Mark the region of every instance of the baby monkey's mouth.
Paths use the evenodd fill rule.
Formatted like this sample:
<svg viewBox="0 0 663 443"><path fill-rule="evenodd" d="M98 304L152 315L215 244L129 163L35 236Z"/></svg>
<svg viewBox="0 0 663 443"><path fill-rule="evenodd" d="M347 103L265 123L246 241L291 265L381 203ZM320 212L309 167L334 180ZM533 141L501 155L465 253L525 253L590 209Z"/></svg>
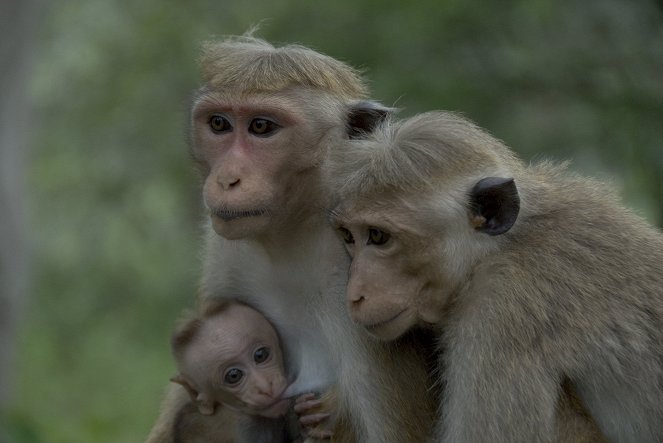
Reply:
<svg viewBox="0 0 663 443"><path fill-rule="evenodd" d="M212 215L221 219L224 221L229 221L241 218L261 216L268 212L264 209L242 210L235 210L223 208L214 208L210 211Z"/></svg>
<svg viewBox="0 0 663 443"><path fill-rule="evenodd" d="M251 413L254 415L258 415L270 418L274 418L284 416L287 412L289 408L291 403L291 399L278 399L273 402L267 405L261 405L253 407Z"/></svg>

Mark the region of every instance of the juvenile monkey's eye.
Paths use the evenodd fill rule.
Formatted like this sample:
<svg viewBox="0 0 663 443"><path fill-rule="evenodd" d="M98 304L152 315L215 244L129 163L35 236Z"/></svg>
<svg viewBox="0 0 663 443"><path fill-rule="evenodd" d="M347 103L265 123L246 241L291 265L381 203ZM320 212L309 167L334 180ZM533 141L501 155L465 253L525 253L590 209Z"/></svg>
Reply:
<svg viewBox="0 0 663 443"><path fill-rule="evenodd" d="M256 135L266 135L270 134L278 129L279 125L269 120L261 118L256 118L251 121L249 127L249 132Z"/></svg>
<svg viewBox="0 0 663 443"><path fill-rule="evenodd" d="M390 238L390 234L376 228L370 228L368 233L368 237L367 244L382 245L386 243Z"/></svg>
<svg viewBox="0 0 663 443"><path fill-rule="evenodd" d="M235 368L231 368L225 373L224 378L224 382L230 385L234 385L240 382L242 379L244 375L243 371L239 369Z"/></svg>
<svg viewBox="0 0 663 443"><path fill-rule="evenodd" d="M210 119L209 124L212 130L218 133L227 131L233 128L230 123L225 117L221 115L215 114Z"/></svg>
<svg viewBox="0 0 663 443"><path fill-rule="evenodd" d="M342 236L343 240L346 244L353 244L354 240L353 236L349 230L343 227L339 227L338 230Z"/></svg>
<svg viewBox="0 0 663 443"><path fill-rule="evenodd" d="M264 362L269 358L270 354L270 353L269 349L265 347L261 347L254 352L254 361L259 364Z"/></svg>

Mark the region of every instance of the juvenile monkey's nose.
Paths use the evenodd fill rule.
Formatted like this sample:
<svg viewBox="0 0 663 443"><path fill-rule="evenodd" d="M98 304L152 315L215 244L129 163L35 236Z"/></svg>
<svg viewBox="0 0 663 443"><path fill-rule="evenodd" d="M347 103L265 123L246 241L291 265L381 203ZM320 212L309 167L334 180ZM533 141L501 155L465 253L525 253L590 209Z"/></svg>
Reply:
<svg viewBox="0 0 663 443"><path fill-rule="evenodd" d="M352 307L357 307L362 304L365 299L363 287L364 286L360 281L351 278L347 285L346 292L346 298Z"/></svg>
<svg viewBox="0 0 663 443"><path fill-rule="evenodd" d="M358 306L364 302L365 298L363 295L359 294L354 294L356 295L351 295L349 296L349 300L353 306Z"/></svg>

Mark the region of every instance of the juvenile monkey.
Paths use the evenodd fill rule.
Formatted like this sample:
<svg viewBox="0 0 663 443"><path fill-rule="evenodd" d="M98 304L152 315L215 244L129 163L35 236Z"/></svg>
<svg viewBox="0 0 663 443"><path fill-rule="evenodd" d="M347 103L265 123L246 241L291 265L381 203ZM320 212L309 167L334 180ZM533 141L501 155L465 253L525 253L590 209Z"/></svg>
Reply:
<svg viewBox="0 0 663 443"><path fill-rule="evenodd" d="M346 304L352 319L380 340L393 340L416 325L437 329L440 342L439 377L444 389L435 442L550 442L559 438L558 406L569 390L577 393L577 400L586 410L609 442L663 442L663 234L625 208L604 184L566 172L565 167L548 162L527 166L500 142L458 114L432 111L404 121L389 121L362 140L353 141L333 153L328 166L329 183L338 193L339 203L332 217L352 259Z"/></svg>
<svg viewBox="0 0 663 443"><path fill-rule="evenodd" d="M204 307L201 315L186 319L178 328L170 341L179 372L170 380L185 387L201 414L213 415L217 407L226 407L238 412L282 421L284 435L291 435L291 440L301 435L296 423L288 427L285 419L291 404L291 400L281 397L288 384L283 364L283 357L278 336L272 325L261 313L246 305L228 300L210 300ZM310 407L316 405L314 398L307 394L298 399L296 412L301 415L301 425L310 427L305 434L318 438L331 438L331 432L320 431L313 426L326 416L318 413L308 414Z"/></svg>
<svg viewBox="0 0 663 443"><path fill-rule="evenodd" d="M203 201L209 216L200 292L202 299L231 295L269 317L281 340L287 377L291 382L283 396L294 398L308 392L324 393L331 389L337 400L337 419L362 442L403 442L423 440L434 424L434 400L426 382L426 363L408 338L392 345L372 340L346 316L343 298L349 261L326 219L327 196L322 184L320 167L328 153L350 139L362 136L389 110L366 100L367 90L357 72L344 63L304 47L295 45L277 47L253 37L235 37L206 44L200 61L204 83L194 101L191 112L191 154L201 173ZM191 402L185 389L171 389L147 442L171 442L180 412ZM238 440L250 442L281 442L279 429L272 430L254 415L239 418Z"/></svg>

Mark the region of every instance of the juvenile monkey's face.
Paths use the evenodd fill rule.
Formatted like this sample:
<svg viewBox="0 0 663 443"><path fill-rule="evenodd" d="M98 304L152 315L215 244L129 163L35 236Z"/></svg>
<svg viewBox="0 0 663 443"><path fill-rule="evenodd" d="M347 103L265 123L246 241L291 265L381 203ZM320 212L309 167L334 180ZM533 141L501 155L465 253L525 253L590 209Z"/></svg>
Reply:
<svg viewBox="0 0 663 443"><path fill-rule="evenodd" d="M204 202L209 211L213 228L219 235L231 239L260 235L269 229L275 229L288 223L288 218L301 207L312 187L310 182L315 179L316 151L321 150L313 143L319 139L303 114L290 99L273 95L261 97L243 98L229 97L214 93L208 93L198 98L192 110L193 155L204 175L203 194Z"/></svg>
<svg viewBox="0 0 663 443"><path fill-rule="evenodd" d="M431 263L436 239L429 237L409 216L407 222L401 216L408 212L382 205L377 209L344 211L334 223L352 260L346 295L349 313L354 321L364 327L372 335L383 340L394 340L414 326L423 323L435 323L439 321L444 300L437 276Z"/></svg>

